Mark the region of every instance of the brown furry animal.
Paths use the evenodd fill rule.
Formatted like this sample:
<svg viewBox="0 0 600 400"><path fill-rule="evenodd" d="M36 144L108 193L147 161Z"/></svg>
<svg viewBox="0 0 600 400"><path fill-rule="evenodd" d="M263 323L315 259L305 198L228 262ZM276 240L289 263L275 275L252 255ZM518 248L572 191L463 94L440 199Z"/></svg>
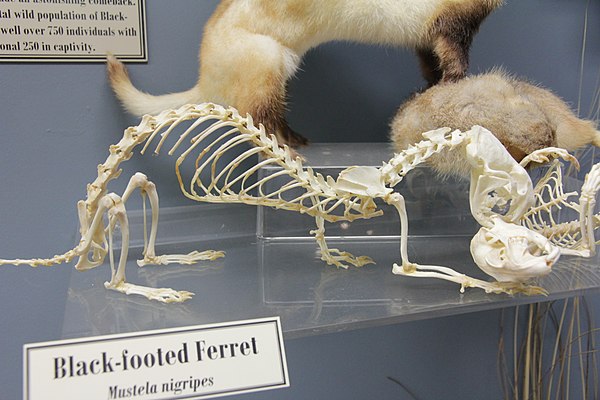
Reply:
<svg viewBox="0 0 600 400"><path fill-rule="evenodd" d="M133 86L123 65L114 58L108 60L109 80L118 98L129 112L138 115L157 112L189 103L213 102L235 107L242 113L250 113L256 122L264 124L268 132L275 133L283 144L297 145L306 143L305 139L290 129L284 117L286 101L286 83L295 73L303 55L310 49L328 41L345 41L410 47L415 49L419 55L424 76L431 85L439 81L454 81L464 77L468 64L468 52L474 35L485 17L502 4L503 0L223 0L206 25L201 43L199 78L196 85L188 91L160 96L154 96L141 92Z"/></svg>
<svg viewBox="0 0 600 400"><path fill-rule="evenodd" d="M570 109L565 102L548 90L509 76L499 70L467 78L456 82L434 86L416 95L401 106L391 124L391 139L396 149L400 150L423 139L420 133L445 126L466 131L474 125L480 125L490 130L502 143L513 157L518 161L535 150L551 146L564 148L571 151L588 144L600 146L600 133L591 121L580 119ZM442 174L455 174L465 176L469 168L465 161L458 159L451 152L434 157L430 163Z"/></svg>

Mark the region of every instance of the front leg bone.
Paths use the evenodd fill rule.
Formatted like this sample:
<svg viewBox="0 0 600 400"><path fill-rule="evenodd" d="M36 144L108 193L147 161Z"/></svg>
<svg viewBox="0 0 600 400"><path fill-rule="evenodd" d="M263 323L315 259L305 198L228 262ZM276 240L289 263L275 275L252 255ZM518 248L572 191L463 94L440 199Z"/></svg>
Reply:
<svg viewBox="0 0 600 400"><path fill-rule="evenodd" d="M412 277L429 278L441 279L459 284L461 288L460 290L462 294L466 288L478 288L482 289L487 293L493 293L498 294L503 293L510 294L523 293L529 295L546 295L547 293L543 288L518 282L489 282L474 278L458 272L450 268L438 266L419 265L411 262L409 265L404 264L401 266L395 263L392 270L394 274Z"/></svg>
<svg viewBox="0 0 600 400"><path fill-rule="evenodd" d="M489 282L467 276L448 267L438 266L421 265L409 261L408 256L408 219L404 200L403 196L398 193L393 193L383 198L387 204L393 205L399 213L401 226L401 237L400 252L402 263L401 265L393 264L392 272L397 275L425 278L433 278L447 280L461 285L461 292L470 287L480 288L484 290L488 293L505 293L512 294L516 293L539 294L545 294L545 291L541 288L520 283L511 283Z"/></svg>
<svg viewBox="0 0 600 400"><path fill-rule="evenodd" d="M398 193L392 193L383 198L385 202L395 207L399 215L401 228L400 237L400 255L403 265L393 264L392 272L395 274L416 277L423 277L444 279L461 284L462 288L479 283L474 280L447 267L435 266L423 266L409 261L408 256L408 218L404 199L402 195Z"/></svg>
<svg viewBox="0 0 600 400"><path fill-rule="evenodd" d="M556 159L560 158L570 163L576 167L576 169L579 169L579 163L577 159L566 150L561 148L551 147L536 150L531 153L522 159L519 166L525 167L532 163L542 164L547 163L552 159Z"/></svg>

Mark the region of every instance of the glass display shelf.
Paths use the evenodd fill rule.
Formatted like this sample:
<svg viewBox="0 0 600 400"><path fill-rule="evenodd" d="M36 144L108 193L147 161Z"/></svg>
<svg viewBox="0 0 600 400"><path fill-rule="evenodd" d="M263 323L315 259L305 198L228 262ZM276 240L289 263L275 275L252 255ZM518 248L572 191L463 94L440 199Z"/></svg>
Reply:
<svg viewBox="0 0 600 400"><path fill-rule="evenodd" d="M451 177L440 179L428 167L416 166L394 189L403 194L410 219L411 235L473 235L479 228L470 215L469 202L469 182ZM324 176L337 177L342 170L352 165L371 166L378 167L392 158L393 152L389 143L317 143L301 149L305 160L304 164ZM383 239L399 236L399 220L398 213L393 206L387 205L382 201L376 200L376 204L384 213L384 217L367 220L358 219L350 223L343 221L327 224L325 236L335 238L343 238ZM273 240L296 238L310 238L309 231L315 228L314 220L298 213L293 213L282 220L280 211L269 207L259 207L256 233L259 238ZM269 181L265 186L265 193L275 191L289 180L288 176L280 176ZM262 179L281 170L278 166L270 165L260 169L258 179ZM302 195L302 188L286 192L286 198L294 198Z"/></svg>
<svg viewBox="0 0 600 400"><path fill-rule="evenodd" d="M157 254L168 254L210 249L226 251L226 257L189 266L180 265L137 267L135 257L141 257L143 220L141 211L131 212L130 219L132 246L126 272L129 282L152 287L166 287L194 292L195 296L183 304L163 304L138 296L128 296L104 289L104 283L111 277L108 263L89 272L72 271L63 325L63 337L75 337L185 326L280 315L285 338L291 338L506 307L579 295L600 289L600 260L598 256L589 259L563 256L550 274L537 282L548 291L548 296L502 295L487 294L479 289L468 289L462 294L458 285L441 280L414 278L392 275L392 265L399 262L399 221L395 210L385 209L383 217L340 224L326 224L329 247L372 257L376 263L346 270L328 265L320 260L317 245L308 232L314 228L314 218L294 212L242 205L199 204L161 210ZM436 178L426 169L416 169L396 189L405 195L409 217L409 257L413 262L447 266L479 279L490 279L474 265L469 250L469 243L478 227L470 215L468 201L468 182ZM307 163L318 172L334 176L347 165L380 165L393 155L387 144L361 144L315 144L303 151ZM265 176L275 170L260 171Z"/></svg>
<svg viewBox="0 0 600 400"><path fill-rule="evenodd" d="M219 239L218 233L208 240L211 228L226 229L231 226L246 232L253 230L256 207L230 206L201 205L196 207L198 215L221 214L221 224L200 226L192 219L181 219L179 223L185 230L188 224L203 232L202 240L160 245L157 253L180 253L195 250L217 249L227 251L224 258L188 266L181 265L137 267L134 258L140 256L141 248L132 248L127 268L128 282L155 287L167 287L195 292L195 297L181 304L163 304L138 296L128 296L105 289L103 283L111 278L108 264L86 272L72 270L62 331L64 338L136 331L221 322L277 315L281 317L285 337L289 338L354 329L505 307L578 295L600 288L600 258L561 257L550 275L537 282L548 290L548 296L515 296L487 294L478 289L468 289L461 294L458 285L439 280L395 276L391 272L392 263L399 261L399 244L397 240L333 239L329 245L360 255L370 255L378 263L346 270L326 265L319 257L314 241L306 239L272 240L257 239L253 233ZM488 279L474 265L469 252L469 236L415 236L410 238L409 251L412 261L445 265L479 278ZM281 211L284 220L289 212ZM190 212L189 206L180 212Z"/></svg>

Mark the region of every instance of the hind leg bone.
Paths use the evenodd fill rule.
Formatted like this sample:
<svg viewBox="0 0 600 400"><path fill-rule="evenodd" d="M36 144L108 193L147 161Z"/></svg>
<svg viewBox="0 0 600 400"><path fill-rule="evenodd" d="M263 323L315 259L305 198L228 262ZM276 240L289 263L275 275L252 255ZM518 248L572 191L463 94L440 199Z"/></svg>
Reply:
<svg viewBox="0 0 600 400"><path fill-rule="evenodd" d="M109 254L111 270L111 280L104 283L105 288L128 294L135 294L142 295L151 300L155 300L167 303L174 302L182 302L192 297L193 293L185 291L178 291L168 288L151 288L133 284L126 282L125 270L126 266L129 247L129 226L126 211L123 200L117 195L111 194L107 196L112 200L113 204L107 211L108 219L108 232ZM113 229L117 222L120 226L123 246L122 247L117 268L115 268L114 261L112 254L113 240Z"/></svg>
<svg viewBox="0 0 600 400"><path fill-rule="evenodd" d="M105 237L102 222L105 212L108 218L108 251L111 269L111 280L105 283L106 288L127 294L136 294L144 296L149 299L166 303L177 302L182 302L190 298L194 294L187 291L178 291L168 288L153 288L127 283L125 271L129 250L129 225L125 203L136 188L149 196L152 209L152 225L149 239L144 235L145 242L144 259L139 262L141 265L174 263L191 264L201 260L211 260L223 256L222 252L209 251L203 252L193 252L189 254L156 256L154 248L158 221L158 198L155 186L145 175L138 173L131 178L122 198L114 193L107 194L99 201L97 210L87 232L77 249L77 253L81 255L76 267L79 270L86 270L97 266L97 260L90 261L87 256L95 243L93 239L98 234L98 230L102 231L101 237ZM117 267L115 268L113 253L113 230L117 223L121 228L122 247Z"/></svg>
<svg viewBox="0 0 600 400"><path fill-rule="evenodd" d="M123 195L123 202L125 203L133 192L139 188L141 193L144 198L144 211L143 215L144 221L144 244L143 259L138 261L138 266L155 265L165 265L173 263L188 265L193 264L202 260L213 260L224 256L224 252L210 250L201 252L195 251L185 254L156 255L155 248L158 224L159 212L159 201L156 187L153 182L149 181L145 175L139 172L133 175ZM151 221L150 236L147 235L145 205L146 196L149 198L151 207Z"/></svg>

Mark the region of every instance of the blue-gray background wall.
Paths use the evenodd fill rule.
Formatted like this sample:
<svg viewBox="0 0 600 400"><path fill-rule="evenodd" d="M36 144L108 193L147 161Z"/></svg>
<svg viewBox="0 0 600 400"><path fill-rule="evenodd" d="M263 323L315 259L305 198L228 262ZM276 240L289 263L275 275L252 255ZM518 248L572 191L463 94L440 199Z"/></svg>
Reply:
<svg viewBox="0 0 600 400"><path fill-rule="evenodd" d="M6 258L55 254L73 246L76 223L75 201L85 196L85 185L95 177L97 164L106 158L108 145L118 141L124 128L137 122L122 112L106 83L103 64L0 64L0 256ZM246 396L250 398L318 399L408 398L406 392L385 377L391 376L407 384L420 399L492 399L501 397L496 368L499 312L487 312L287 341L287 349L292 385L290 389ZM408 50L338 43L325 45L310 51L290 89L290 123L314 142L337 141L387 141L387 125L398 105L413 91L423 86L415 56ZM586 116L598 85L597 81L600 62L600 0L507 0L507 4L485 21L472 49L471 72L476 73L498 66L550 88L576 107L579 101L580 60L585 9L589 6L588 42L581 95L582 115ZM0 400L21 398L21 344L60 338L70 265L48 269L3 267L0 271ZM131 77L143 90L158 93L188 89L197 79L197 53L204 24L217 4L215 0L147 0L149 63L130 65ZM162 205L188 204L175 185L171 168L138 156L127 164L125 173L143 170L160 186ZM598 313L600 298L595 294L591 299Z"/></svg>

